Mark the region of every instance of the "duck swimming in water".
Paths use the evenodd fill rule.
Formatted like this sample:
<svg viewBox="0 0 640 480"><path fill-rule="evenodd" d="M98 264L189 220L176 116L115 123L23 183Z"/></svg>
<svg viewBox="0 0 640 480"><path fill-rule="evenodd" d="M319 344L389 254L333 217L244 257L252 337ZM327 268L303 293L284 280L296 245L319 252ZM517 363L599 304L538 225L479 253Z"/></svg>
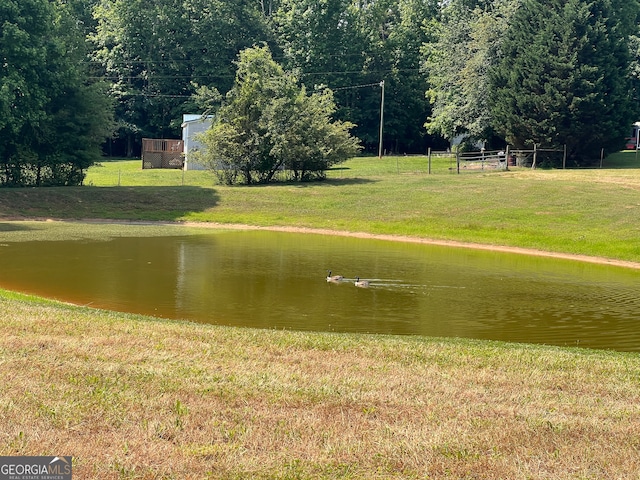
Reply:
<svg viewBox="0 0 640 480"><path fill-rule="evenodd" d="M343 280L343 276L339 275L332 275L332 272L330 271L329 270L326 279L327 282L333 282L335 283L340 282Z"/></svg>

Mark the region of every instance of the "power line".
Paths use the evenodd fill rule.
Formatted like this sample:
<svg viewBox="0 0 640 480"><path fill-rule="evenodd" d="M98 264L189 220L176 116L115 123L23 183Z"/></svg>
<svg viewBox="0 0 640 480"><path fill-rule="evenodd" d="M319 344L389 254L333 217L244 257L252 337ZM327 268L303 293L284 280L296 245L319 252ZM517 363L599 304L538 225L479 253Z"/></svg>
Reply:
<svg viewBox="0 0 640 480"><path fill-rule="evenodd" d="M95 58L86 58L83 63L103 64L107 62L113 65L127 65L132 64L157 63L180 63L197 64L201 63L201 59L187 58L171 58L149 59L129 59L117 60L109 59L105 60L93 57ZM374 56L374 54L363 55L362 53L336 53L334 54L326 54L324 58L338 58L343 59L351 57L361 58ZM278 62L286 62L291 60L291 58L286 56L272 56L272 59ZM208 52L202 52L203 56ZM206 60L207 60L207 57L202 57Z"/></svg>
<svg viewBox="0 0 640 480"><path fill-rule="evenodd" d="M160 75L146 72L145 74L121 76L113 74L109 74L101 76L97 75L93 75L86 78L93 79L116 80L139 80L162 79L198 79L213 78L217 79L226 78L235 78L235 74L212 74L190 75L179 75L175 74L169 75ZM411 69L392 69L376 71L337 71L315 72L298 72L301 77L329 75L352 75L375 76L383 76L390 73L419 72L421 68L415 68ZM352 87L343 87L347 89ZM374 86L379 84L372 84Z"/></svg>
<svg viewBox="0 0 640 480"><path fill-rule="evenodd" d="M140 96L150 98L160 97L165 98L192 98L192 95L185 95L159 94L137 93L124 93L123 96L127 96L129 97L136 96Z"/></svg>
<svg viewBox="0 0 640 480"><path fill-rule="evenodd" d="M333 88L332 90L335 91L351 89L356 89L370 87L377 86L375 87L380 87L382 83L379 82L375 83L361 85L349 86Z"/></svg>
<svg viewBox="0 0 640 480"><path fill-rule="evenodd" d="M123 93L123 96L132 96L155 97L180 98L191 98L192 95L166 94L140 93ZM353 89L357 89L371 87L381 87L384 82L379 82L375 83L359 85L332 88L328 87L333 91L337 91Z"/></svg>

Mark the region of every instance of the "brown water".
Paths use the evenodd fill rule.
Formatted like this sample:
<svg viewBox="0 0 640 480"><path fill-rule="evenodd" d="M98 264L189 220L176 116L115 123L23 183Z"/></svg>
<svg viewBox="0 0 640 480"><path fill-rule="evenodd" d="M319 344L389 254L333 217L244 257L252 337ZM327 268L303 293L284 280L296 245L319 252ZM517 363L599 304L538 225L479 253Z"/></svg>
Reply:
<svg viewBox="0 0 640 480"><path fill-rule="evenodd" d="M463 249L350 238L257 231L214 231L205 235L177 237L117 238L104 241L42 241L5 243L0 246L0 287L107 309L224 325L298 330L462 337L634 351L640 351L640 271L563 260ZM347 278L339 284L325 282L328 269ZM356 288L352 283L356 276L370 281L369 289Z"/></svg>

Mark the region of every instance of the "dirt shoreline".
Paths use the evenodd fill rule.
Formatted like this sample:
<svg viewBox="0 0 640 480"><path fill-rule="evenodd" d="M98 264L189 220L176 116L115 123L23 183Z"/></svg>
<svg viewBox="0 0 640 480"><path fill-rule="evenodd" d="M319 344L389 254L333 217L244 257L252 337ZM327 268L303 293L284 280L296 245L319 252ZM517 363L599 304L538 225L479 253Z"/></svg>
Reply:
<svg viewBox="0 0 640 480"><path fill-rule="evenodd" d="M285 226L259 226L244 224L231 224L212 222L181 222L96 219L68 220L62 219L5 219L1 221L56 221L63 222L144 225L170 225L203 228L241 230L260 230L290 233L297 233L327 235L401 242L482 250L570 260L595 264L615 266L640 270L640 262L636 262L577 254L572 254L509 246L484 244L451 240L443 240L403 235L379 234L305 227Z"/></svg>

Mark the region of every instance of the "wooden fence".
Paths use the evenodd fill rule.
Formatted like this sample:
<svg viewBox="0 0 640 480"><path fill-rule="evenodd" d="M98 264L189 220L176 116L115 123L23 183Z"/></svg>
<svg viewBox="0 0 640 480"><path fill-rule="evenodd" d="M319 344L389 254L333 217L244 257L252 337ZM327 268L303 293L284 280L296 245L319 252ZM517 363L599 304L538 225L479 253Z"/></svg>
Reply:
<svg viewBox="0 0 640 480"><path fill-rule="evenodd" d="M184 144L183 140L177 139L156 139L142 138L142 169L160 168L171 169L179 169L183 168L184 160L183 152L184 148Z"/></svg>
<svg viewBox="0 0 640 480"><path fill-rule="evenodd" d="M468 152L457 152L456 155L457 174L462 170L472 170L499 169L508 170L510 166L530 167L534 169L549 158L554 157L556 162L561 158L562 164L562 169L566 168L566 160L567 158L566 147L562 149L540 148L535 144L533 148L529 150L521 149L513 149L509 146L504 150L484 150Z"/></svg>

